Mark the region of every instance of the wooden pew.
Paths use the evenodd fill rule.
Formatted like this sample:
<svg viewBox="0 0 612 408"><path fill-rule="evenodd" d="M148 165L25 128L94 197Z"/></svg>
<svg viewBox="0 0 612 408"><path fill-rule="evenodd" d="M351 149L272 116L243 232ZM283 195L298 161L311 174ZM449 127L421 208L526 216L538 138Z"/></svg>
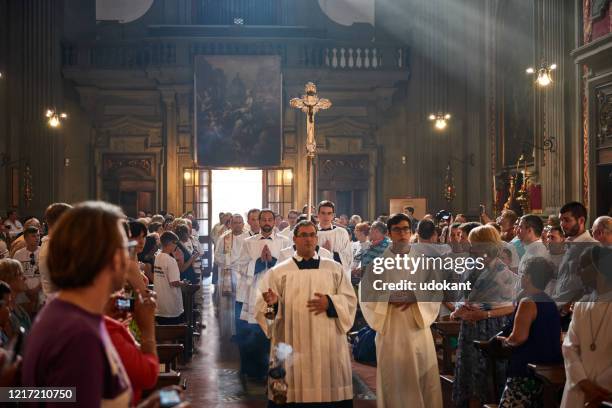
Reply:
<svg viewBox="0 0 612 408"><path fill-rule="evenodd" d="M179 324L177 325L156 325L155 330L155 337L157 342L160 343L168 342L173 343L184 343L188 330L187 331L188 326L185 324Z"/></svg>
<svg viewBox="0 0 612 408"><path fill-rule="evenodd" d="M508 358L510 354L510 350L505 350L498 347L499 346L498 342L490 342L486 340L474 340L473 343L475 347L477 347L480 352L483 353L487 360L487 367L488 375L492 380L490 386L488 383L487 398L487 402L498 402L500 398L499 391L503 384L504 378L497 378L497 372L496 368L497 362Z"/></svg>
<svg viewBox="0 0 612 408"><path fill-rule="evenodd" d="M566 381L564 364L552 365L532 364L528 364L528 368L532 371L536 377L541 380L544 386L543 395L544 408L550 408L559 407L560 403L560 394Z"/></svg>
<svg viewBox="0 0 612 408"><path fill-rule="evenodd" d="M185 317L187 325L187 334L186 336L184 353L186 362L192 355L194 347L193 336L195 328L195 320L193 311L194 309L194 295L201 287L201 285L196 285L190 284L181 288L182 292L184 309Z"/></svg>
<svg viewBox="0 0 612 408"><path fill-rule="evenodd" d="M184 346L181 344L157 344L157 351L160 364L164 364L165 370L163 371L167 372L170 370L176 370L178 363L178 357L182 354L184 350Z"/></svg>
<svg viewBox="0 0 612 408"><path fill-rule="evenodd" d="M143 394L144 397L148 396L154 391L168 386L179 385L182 377L180 371L177 371L177 362L178 358L183 352L183 346L180 344L157 344L157 350L160 367L160 372L156 384L152 389L146 390Z"/></svg>
<svg viewBox="0 0 612 408"><path fill-rule="evenodd" d="M450 374L441 374L440 376L442 392L443 400L443 408L450 408L454 407L452 399L452 392L454 380L454 375Z"/></svg>
<svg viewBox="0 0 612 408"><path fill-rule="evenodd" d="M452 345L451 337L458 338L461 323L458 321L437 321L432 324L432 329L442 337L442 360L440 370L441 374L454 374L454 365L453 358L455 354L455 349Z"/></svg>

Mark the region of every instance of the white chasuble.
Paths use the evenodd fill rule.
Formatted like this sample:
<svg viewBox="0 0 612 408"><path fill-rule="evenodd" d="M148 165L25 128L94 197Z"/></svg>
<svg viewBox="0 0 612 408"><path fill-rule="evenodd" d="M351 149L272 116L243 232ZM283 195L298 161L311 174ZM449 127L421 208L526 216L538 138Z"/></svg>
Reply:
<svg viewBox="0 0 612 408"><path fill-rule="evenodd" d="M371 328L376 331L377 377L377 408L397 408L401 407L422 408L442 408L441 386L434 342L430 327L439 314L440 302L416 302L404 310L389 304L389 295L378 296L378 301L363 301L367 300L376 300L370 288L368 296L363 286L372 281L364 278L360 285L360 306L365 319ZM405 270L392 269L384 271L384 275L374 275L374 279L382 279L386 282L398 282L401 278L416 281L424 280L428 277L418 271L414 276ZM382 256L394 258L395 254L388 248ZM407 256L418 256L415 247ZM365 275L372 276L372 264ZM417 292L416 297L420 297Z"/></svg>
<svg viewBox="0 0 612 408"><path fill-rule="evenodd" d="M341 264L347 278L350 282L351 274L351 267L353 259L352 245L350 237L346 229L334 226L329 229L320 229L317 234L318 238L318 246L323 247L326 241L329 241L331 245L331 251L334 259Z"/></svg>
<svg viewBox="0 0 612 408"><path fill-rule="evenodd" d="M329 402L353 399L351 362L346 334L353 325L357 304L355 292L339 264L329 259L320 258L315 254L320 261L318 269L299 269L293 258L286 260L269 271L259 286L259 291L256 318L267 336L271 338L272 349L281 342L292 346L293 353L285 367L287 372L286 379L288 386L288 402L308 403L313 402ZM316 297L315 293L328 294L338 317L330 317L325 313L316 315L307 308L307 301ZM261 294L270 289L279 295L279 306L274 321L266 320L265 315L267 306Z"/></svg>

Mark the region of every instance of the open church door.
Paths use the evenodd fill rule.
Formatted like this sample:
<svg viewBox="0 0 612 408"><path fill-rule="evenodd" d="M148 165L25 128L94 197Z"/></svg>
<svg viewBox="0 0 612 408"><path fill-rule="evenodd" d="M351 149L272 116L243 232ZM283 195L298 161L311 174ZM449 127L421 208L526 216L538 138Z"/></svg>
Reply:
<svg viewBox="0 0 612 408"><path fill-rule="evenodd" d="M183 190L183 212L193 211L194 217L197 221L197 235L200 243L201 261L200 269L203 277L211 276L212 271L213 246L210 238L212 205L211 199L212 195L211 169L198 169L188 168L184 169Z"/></svg>

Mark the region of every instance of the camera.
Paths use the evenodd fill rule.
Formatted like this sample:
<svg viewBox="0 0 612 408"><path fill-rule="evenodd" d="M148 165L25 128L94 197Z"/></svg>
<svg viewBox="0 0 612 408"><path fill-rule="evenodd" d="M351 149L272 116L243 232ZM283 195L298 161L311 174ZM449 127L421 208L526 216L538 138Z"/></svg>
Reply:
<svg viewBox="0 0 612 408"><path fill-rule="evenodd" d="M130 312L134 310L134 298L125 298L121 297L116 299L116 308L121 311L130 311Z"/></svg>

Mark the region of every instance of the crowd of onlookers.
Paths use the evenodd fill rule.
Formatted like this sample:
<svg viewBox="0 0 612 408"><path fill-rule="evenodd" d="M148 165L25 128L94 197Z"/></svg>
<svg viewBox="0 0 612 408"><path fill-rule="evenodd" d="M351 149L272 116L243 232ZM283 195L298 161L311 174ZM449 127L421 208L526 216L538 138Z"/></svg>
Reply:
<svg viewBox="0 0 612 408"><path fill-rule="evenodd" d="M541 402L543 385L526 366L530 363L545 364L561 364L565 359L567 378L563 399L564 407L583 406L586 402L596 406L600 401L612 399L612 372L610 368L609 351L612 346L612 311L608 307L612 293L612 218L606 215L596 218L589 229L586 208L579 202L571 202L561 207L558 215L552 215L545 219L541 215L527 214L519 217L513 210L504 210L494 221L483 211L475 221L462 214L453 215L447 211L440 211L435 216L428 214L418 221L411 206L403 209L410 220L412 245L428 257L483 257L484 269L455 275L454 279L472 282L472 290L445 297L439 319L460 321L453 389L453 404L458 407L485 403L488 386L493 377L503 380L498 391L501 407L536 406ZM353 282L356 286L375 258L380 257L391 244L386 224L386 215L368 223L358 215L341 215L333 220L335 226L346 228L352 240L352 256L351 273ZM487 361L474 345L474 341L495 342L512 352L509 361L499 360L494 367L487 367ZM277 217L276 231L281 234L290 231L296 220L306 217L292 210L286 224L282 217ZM222 221L216 228L224 230ZM312 216L316 223L318 213Z"/></svg>
<svg viewBox="0 0 612 408"><path fill-rule="evenodd" d="M103 401L115 401L121 406L156 404L157 393L143 400L141 392L155 385L159 368L156 352L155 325L185 322L181 286L199 282L203 251L198 238L199 227L191 212L180 216L138 213L138 218L128 220L118 207L99 202L85 202L74 207L60 202L48 206L42 221L33 217L22 219L12 210L0 224L0 359L6 362L0 384L30 386L77 386L79 402L96 407ZM465 273L457 279L470 281L473 289L444 300L440 318L460 321L453 399L456 406L467 406L475 400L485 401L483 384L491 380L485 363L472 341L496 341L513 351L509 362L493 368L506 381L501 394L501 407L541 398L542 385L527 369L527 363L560 363L565 356L568 377L563 406L574 406L575 401L596 402L611 398L610 368L592 356L611 350L612 310L607 309L612 291L612 217L600 216L588 227L587 211L581 203L571 202L545 220L537 214L518 215L506 209L494 221L483 212L477 221L445 211L416 220L413 207L403 209L411 224L411 242L427 256L479 256L486 260L484 270ZM350 268L352 281L356 286L371 265L391 244L384 215L369 223L358 216L339 215L332 224L346 229L351 239L352 261ZM308 217L294 209L285 217L276 214L274 232L288 235L297 222ZM231 228L232 214L221 213L219 223L212 227L211 243ZM247 216L247 229L259 232L258 219Z"/></svg>
<svg viewBox="0 0 612 408"><path fill-rule="evenodd" d="M154 389L160 370L155 335L155 324L166 324L185 321L180 287L198 279L195 270L200 267L199 244L193 233L193 218L190 213L178 218L170 214L128 219L118 207L102 202L87 202L73 206L63 203L54 203L47 208L42 221L34 217L19 218L16 211L9 211L6 218L0 222L0 357L3 368L0 378L0 386L59 387L76 387L76 399L80 406L94 407L108 403L124 406L158 407L161 396L157 390L144 399L142 391ZM167 392L182 394L182 389L178 388Z"/></svg>

